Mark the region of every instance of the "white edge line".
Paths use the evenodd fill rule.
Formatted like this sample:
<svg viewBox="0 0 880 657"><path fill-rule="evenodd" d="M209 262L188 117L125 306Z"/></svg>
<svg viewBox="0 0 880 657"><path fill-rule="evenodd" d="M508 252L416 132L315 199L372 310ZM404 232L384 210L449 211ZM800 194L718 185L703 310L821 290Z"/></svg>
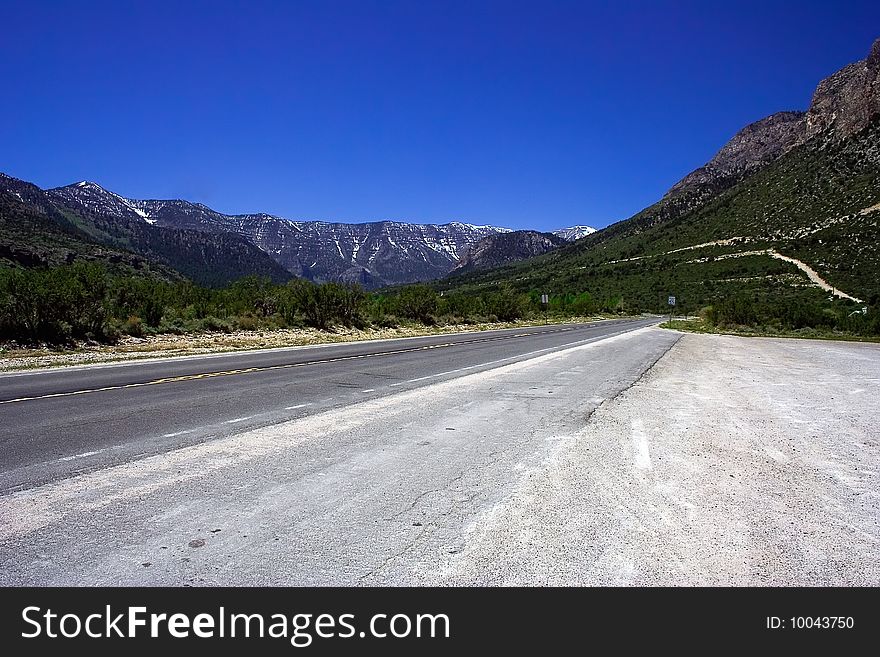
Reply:
<svg viewBox="0 0 880 657"><path fill-rule="evenodd" d="M183 430L179 431L165 434L161 437L166 438L170 438L190 433L191 433L195 430Z"/></svg>
<svg viewBox="0 0 880 657"><path fill-rule="evenodd" d="M74 455L59 458L54 462L67 462L78 459L85 458L91 456L96 455L103 452L108 451L109 447L104 449L94 451L90 451Z"/></svg>

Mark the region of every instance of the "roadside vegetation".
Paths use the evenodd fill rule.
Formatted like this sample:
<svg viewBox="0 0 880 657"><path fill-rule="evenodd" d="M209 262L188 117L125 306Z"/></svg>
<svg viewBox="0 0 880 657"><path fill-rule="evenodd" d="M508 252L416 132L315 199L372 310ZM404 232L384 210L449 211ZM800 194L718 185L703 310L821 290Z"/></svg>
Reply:
<svg viewBox="0 0 880 657"><path fill-rule="evenodd" d="M540 304L540 292L520 293L506 287L477 294L440 292L427 285L412 285L385 292L369 293L357 286L330 282L321 285L298 279L278 285L266 277L246 276L223 288L205 288L188 281L169 282L134 276L116 276L99 263L77 263L42 269L0 269L0 340L21 346L34 345L72 346L79 342L115 343L124 335L139 337L160 334L230 333L238 331L310 328L331 332L341 327L358 329L421 326L481 325L541 318L554 319L623 312L618 298L613 297L599 301L586 293L553 295L545 314Z"/></svg>
<svg viewBox="0 0 880 657"><path fill-rule="evenodd" d="M761 336L880 341L880 309L876 306L857 306L843 302L821 304L801 301L797 303L757 303L752 299L742 295L734 295L702 309L693 317L685 319L673 319L662 324L663 327L693 332Z"/></svg>
<svg viewBox="0 0 880 657"><path fill-rule="evenodd" d="M496 289L441 290L425 283L369 293L357 286L332 282L319 284L297 279L280 285L266 277L246 276L223 288L206 288L187 281L164 281L135 276L118 276L99 263L78 263L43 269L0 269L0 339L7 347L48 346L69 347L84 343L115 344L122 336L180 335L309 329L330 333L345 330L479 326L513 322L556 321L601 315L614 316L658 312L667 292L658 287L647 303L636 296L615 295L611 286L599 286L600 294L572 290L550 294L546 309L541 304L542 289L520 291L506 285ZM874 338L880 335L880 309L875 298L864 304L831 298L819 289L784 280L764 280L745 291L733 292L726 286L720 286L708 305L700 294L700 306L686 296L679 296L676 315L692 314L698 321L670 325L691 330L760 334ZM621 287L627 289L627 279L620 279Z"/></svg>
<svg viewBox="0 0 880 657"><path fill-rule="evenodd" d="M446 289L475 290L506 284L523 291L538 287L546 291L587 290L598 296L617 294L631 307L654 312L665 312L666 294L675 294L687 300L693 311L740 292L764 295L767 288L781 287L787 296L793 292L774 283L803 280L803 274L790 264L755 252L771 249L809 264L832 286L873 304L880 295L880 147L880 117L858 135L840 142L818 140L805 144L725 191L706 198L675 197L663 200L632 217L547 254L496 268L451 276L442 283Z"/></svg>

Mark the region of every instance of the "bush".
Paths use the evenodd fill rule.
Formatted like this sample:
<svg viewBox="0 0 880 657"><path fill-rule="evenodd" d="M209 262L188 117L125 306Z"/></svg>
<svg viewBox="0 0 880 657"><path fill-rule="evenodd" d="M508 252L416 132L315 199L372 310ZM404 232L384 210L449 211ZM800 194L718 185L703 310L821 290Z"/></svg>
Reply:
<svg viewBox="0 0 880 657"><path fill-rule="evenodd" d="M738 295L723 299L714 304L707 312L707 319L715 326L735 325L754 325L759 321L753 300L744 296Z"/></svg>
<svg viewBox="0 0 880 657"><path fill-rule="evenodd" d="M207 331L229 333L234 329L231 323L225 320L220 319L211 315L210 315L201 320L203 329Z"/></svg>
<svg viewBox="0 0 880 657"><path fill-rule="evenodd" d="M394 308L397 315L427 324L437 310L439 297L436 291L426 285L411 285L402 289L394 301Z"/></svg>
<svg viewBox="0 0 880 657"><path fill-rule="evenodd" d="M130 315L126 321L121 325L121 332L134 337L143 337L144 331L143 323L140 317L136 315Z"/></svg>
<svg viewBox="0 0 880 657"><path fill-rule="evenodd" d="M238 330L249 331L257 330L260 326L260 321L255 317L251 315L244 315L234 318L235 326Z"/></svg>
<svg viewBox="0 0 880 657"><path fill-rule="evenodd" d="M365 324L363 316L366 295L359 286L332 282L319 285L304 280L296 280L288 284L290 300L303 315L307 324L324 331L337 323L348 327L355 326L362 328Z"/></svg>
<svg viewBox="0 0 880 657"><path fill-rule="evenodd" d="M590 315L596 312L598 307L590 294L585 292L576 296L569 305L569 311L575 315L585 316Z"/></svg>
<svg viewBox="0 0 880 657"><path fill-rule="evenodd" d="M438 325L447 326L463 325L464 324L473 323L472 321L462 317L455 315L449 314L445 314L438 317L436 321Z"/></svg>
<svg viewBox="0 0 880 657"><path fill-rule="evenodd" d="M529 300L527 296L515 293L511 288L505 288L500 291L490 295L486 301L486 306L489 313L497 318L496 320L507 321L513 321L525 317L528 311L529 304Z"/></svg>
<svg viewBox="0 0 880 657"><path fill-rule="evenodd" d="M67 343L76 338L113 341L117 336L111 327L107 298L108 281L105 269L96 264L78 263L47 270L24 270L10 269L0 270L0 335L29 342Z"/></svg>
<svg viewBox="0 0 880 657"><path fill-rule="evenodd" d="M460 293L448 293L441 296L438 300L437 314L442 315L452 315L464 318L473 318L485 314L485 304L482 295L467 295Z"/></svg>
<svg viewBox="0 0 880 657"><path fill-rule="evenodd" d="M381 328L396 328L400 325L400 321L398 317L394 315L387 315L383 314L379 316L371 318L371 323Z"/></svg>
<svg viewBox="0 0 880 657"><path fill-rule="evenodd" d="M239 315L254 315L260 317L267 317L278 312L284 302L277 290L277 286L273 285L270 278L251 275L237 280L227 287L222 293L223 303L230 314Z"/></svg>

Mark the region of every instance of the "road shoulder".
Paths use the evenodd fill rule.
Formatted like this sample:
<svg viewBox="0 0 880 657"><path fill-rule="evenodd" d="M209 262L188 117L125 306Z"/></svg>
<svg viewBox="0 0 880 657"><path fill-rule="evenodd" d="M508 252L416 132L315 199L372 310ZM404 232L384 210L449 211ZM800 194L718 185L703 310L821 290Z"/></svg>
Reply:
<svg viewBox="0 0 880 657"><path fill-rule="evenodd" d="M688 334L631 388L599 407L568 449L543 465L510 500L470 525L469 549L443 577L445 583L511 584L702 585L877 585L880 581L877 546L880 541L880 448L875 420L880 414L880 347Z"/></svg>

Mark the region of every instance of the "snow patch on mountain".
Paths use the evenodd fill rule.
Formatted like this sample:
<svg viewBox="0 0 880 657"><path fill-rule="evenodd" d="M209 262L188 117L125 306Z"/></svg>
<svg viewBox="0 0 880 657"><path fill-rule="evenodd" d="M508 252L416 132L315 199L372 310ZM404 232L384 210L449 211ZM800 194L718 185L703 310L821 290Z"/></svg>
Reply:
<svg viewBox="0 0 880 657"><path fill-rule="evenodd" d="M202 204L178 200L144 200L128 199L87 181L49 191L65 200L93 211L147 222L162 228L179 228L219 233L235 233L246 238L293 274L318 281L337 280L355 282L371 287L435 279L446 275L476 243L487 236L511 232L508 228L454 221L444 224L425 224L390 221L355 223L292 220L264 213L225 215Z"/></svg>
<svg viewBox="0 0 880 657"><path fill-rule="evenodd" d="M598 231L596 229L590 226L582 225L578 225L551 231L552 233L568 241L575 241Z"/></svg>

